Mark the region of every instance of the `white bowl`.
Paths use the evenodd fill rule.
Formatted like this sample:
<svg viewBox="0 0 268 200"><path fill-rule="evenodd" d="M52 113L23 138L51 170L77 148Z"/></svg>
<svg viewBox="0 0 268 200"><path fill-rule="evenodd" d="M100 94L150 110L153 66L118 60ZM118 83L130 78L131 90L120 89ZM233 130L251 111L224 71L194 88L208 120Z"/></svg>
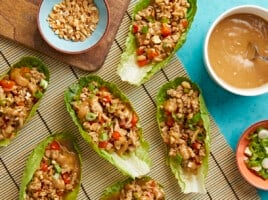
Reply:
<svg viewBox="0 0 268 200"><path fill-rule="evenodd" d="M63 53L72 54L78 54L83 53L87 51L99 43L99 42L107 32L107 28L109 24L109 12L108 5L106 0L95 0L94 2L97 7L99 11L99 21L97 25L96 30L84 41L74 42L70 40L65 40L58 37L49 26L47 18L52 9L54 5L59 3L63 0L44 0L40 3L39 10L37 20L38 24L38 28L43 38L50 46L59 51Z"/></svg>
<svg viewBox="0 0 268 200"><path fill-rule="evenodd" d="M209 74L214 81L223 88L230 92L234 94L245 96L255 96L263 94L268 93L268 84L263 85L259 87L246 89L248 88L238 88L231 85L222 80L215 72L210 63L208 55L208 45L210 37L216 25L222 20L227 17L235 14L244 13L253 14L258 16L262 18L267 21L268 21L268 10L264 8L258 6L252 5L242 5L244 6L240 6L232 8L226 11L219 16L212 24L210 28L207 33L204 44L204 47L203 54L205 66Z"/></svg>

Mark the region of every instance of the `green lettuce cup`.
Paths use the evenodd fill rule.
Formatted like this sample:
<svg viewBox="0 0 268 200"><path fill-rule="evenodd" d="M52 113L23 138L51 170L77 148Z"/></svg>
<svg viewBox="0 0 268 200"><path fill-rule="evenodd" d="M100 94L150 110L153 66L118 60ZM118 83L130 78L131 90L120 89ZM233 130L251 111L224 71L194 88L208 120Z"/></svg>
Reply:
<svg viewBox="0 0 268 200"><path fill-rule="evenodd" d="M133 178L142 176L146 174L150 171L151 161L149 157L149 144L144 139L140 125L138 116L127 97L119 90L115 84L106 81L97 76L87 76L79 79L78 83L74 83L65 91L64 98L67 109L72 119L78 128L81 135L85 140L100 156L108 161L124 174Z"/></svg>
<svg viewBox="0 0 268 200"><path fill-rule="evenodd" d="M34 116L44 94L46 92L49 80L49 73L48 69L42 62L42 61L35 57L22 57L19 61L12 66L7 72L0 76L0 129L0 146L7 146L19 133L19 132L30 119Z"/></svg>
<svg viewBox="0 0 268 200"><path fill-rule="evenodd" d="M106 188L102 195L101 194L100 200L110 200L131 199L145 199L164 200L165 198L165 194L162 186L156 181L150 177L146 176L144 177L133 179L129 178L123 181L119 182L116 183Z"/></svg>
<svg viewBox="0 0 268 200"><path fill-rule="evenodd" d="M132 22L126 42L126 48L121 57L120 64L118 65L117 72L121 79L131 84L139 86L150 79L153 75L168 64L173 56L183 45L186 40L187 33L190 29L192 23L197 9L197 0L180 1L180 2L171 1L167 4L162 1L148 0L139 0L136 4L133 11Z"/></svg>
<svg viewBox="0 0 268 200"><path fill-rule="evenodd" d="M27 160L21 183L19 197L20 200L29 199L40 199L44 198L49 199L55 199L72 200L76 199L79 192L81 178L82 162L79 148L75 138L69 133L64 132L51 135L37 145Z"/></svg>
<svg viewBox="0 0 268 200"><path fill-rule="evenodd" d="M179 77L163 85L159 90L157 96L157 120L162 138L167 147L167 161L173 174L174 174L183 193L188 193L193 192L202 193L206 193L205 184L205 180L208 170L208 164L210 140L210 130L209 117L201 91L197 85L187 78L183 77Z"/></svg>

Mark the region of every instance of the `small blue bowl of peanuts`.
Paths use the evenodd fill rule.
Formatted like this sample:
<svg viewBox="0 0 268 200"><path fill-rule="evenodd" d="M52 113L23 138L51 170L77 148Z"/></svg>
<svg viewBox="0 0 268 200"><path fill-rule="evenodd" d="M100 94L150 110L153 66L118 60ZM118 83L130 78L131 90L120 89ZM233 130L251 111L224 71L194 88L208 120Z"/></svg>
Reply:
<svg viewBox="0 0 268 200"><path fill-rule="evenodd" d="M106 0L43 0L40 4L37 18L38 28L41 35L44 40L53 48L63 53L70 54L77 54L84 53L99 43L99 42L103 37L106 33L109 22L109 11Z"/></svg>

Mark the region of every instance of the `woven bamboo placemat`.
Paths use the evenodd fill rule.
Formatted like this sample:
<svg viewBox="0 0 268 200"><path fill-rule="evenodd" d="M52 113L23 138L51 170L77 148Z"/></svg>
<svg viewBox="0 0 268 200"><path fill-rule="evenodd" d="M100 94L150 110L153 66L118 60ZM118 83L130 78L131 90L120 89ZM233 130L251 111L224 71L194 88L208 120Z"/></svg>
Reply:
<svg viewBox="0 0 268 200"><path fill-rule="evenodd" d="M106 187L115 182L126 178L116 169L109 163L101 158L84 142L66 110L63 100L63 93L69 85L76 81L80 77L89 73L62 63L54 59L28 49L13 42L0 38L0 74L9 69L9 66L18 61L21 57L30 55L39 57L48 66L51 73L51 81L48 90L43 99L35 117L25 126L18 137L8 146L4 148L0 148L0 200L13 200L18 199L19 188L26 160L36 144L48 136L53 133L67 130L75 135L78 139L82 154L83 163L82 174L82 185L78 199L83 200L97 200ZM167 67L156 74L150 81L139 87L132 86L126 83L122 82L115 72L122 52L129 28L130 22L130 17L133 8L134 2L132 1L124 17L123 21L104 64L102 68L95 73L104 79L115 83L129 98L132 102L140 117L144 135L146 140L150 142L150 153L153 163L149 176L151 176L163 185L168 200L187 199L231 199L259 199L255 188L249 185L240 174L236 166L235 156L223 137L213 119L211 117L211 151L209 161L209 171L206 183L207 193L202 195L198 194L182 194L176 181L165 161L166 150L159 133L155 116L156 112L155 97L160 86L168 81L178 76L188 76L179 60L175 56Z"/></svg>

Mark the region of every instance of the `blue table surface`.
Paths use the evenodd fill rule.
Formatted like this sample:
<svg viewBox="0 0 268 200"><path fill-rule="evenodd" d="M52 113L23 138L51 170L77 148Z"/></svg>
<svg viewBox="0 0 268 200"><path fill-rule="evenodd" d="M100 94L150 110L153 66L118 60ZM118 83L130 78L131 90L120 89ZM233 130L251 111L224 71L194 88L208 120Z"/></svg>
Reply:
<svg viewBox="0 0 268 200"><path fill-rule="evenodd" d="M192 25L185 44L177 53L177 55L183 64L191 79L201 87L208 109L222 133L233 150L235 151L239 138L243 131L250 125L258 121L268 119L268 108L267 104L268 100L268 94L255 97L247 97L235 95L224 90L217 85L209 76L205 68L203 61L203 46L206 34L212 23L220 14L230 8L240 5L252 4L261 6L268 9L268 0L226 0L222 1L214 0L198 0L198 8ZM268 191L257 190L262 200L263 199L268 199Z"/></svg>

